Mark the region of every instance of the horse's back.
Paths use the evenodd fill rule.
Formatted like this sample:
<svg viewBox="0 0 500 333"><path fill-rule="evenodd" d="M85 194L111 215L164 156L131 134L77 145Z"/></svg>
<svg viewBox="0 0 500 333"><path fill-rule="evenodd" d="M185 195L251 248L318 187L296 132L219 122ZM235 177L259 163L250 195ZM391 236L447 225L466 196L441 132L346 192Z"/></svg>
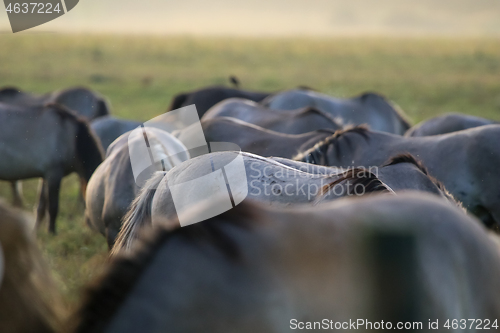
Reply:
<svg viewBox="0 0 500 333"><path fill-rule="evenodd" d="M395 320L419 321L428 318L442 319L475 316L494 319L500 310L500 290L497 282L500 277L499 252L480 224L447 203L422 194L406 194L397 197L385 196L341 200L321 207L278 210L251 203L243 204L228 212L206 221L171 232L155 229L156 236L135 249L128 259L118 259L122 267L137 267L142 274L113 274L122 281L131 276L141 276L135 280L114 284L108 279L107 285L129 286L112 317L100 313L110 332L131 332L137 330L137 323L149 323L141 329L150 332L159 332L167 329L181 332L216 331L229 325L232 332L272 332L289 330L293 320L319 322L326 318L335 322L358 318L378 318L383 315ZM401 298L391 298L390 290L397 290ZM95 323L104 324L93 316ZM86 325L85 316L80 323Z"/></svg>
<svg viewBox="0 0 500 333"><path fill-rule="evenodd" d="M74 147L67 143L74 142L76 135L76 129L71 122L67 122L65 117L49 107L18 107L0 104L0 147L2 158L0 162L0 177L4 179L23 179L43 176L46 170L52 167L60 167L62 172L67 171L63 165L67 160L71 160L74 153Z"/></svg>
<svg viewBox="0 0 500 333"><path fill-rule="evenodd" d="M416 125L408 130L405 136L428 136L444 134L486 125L493 124L494 122L490 120L478 117L456 113L449 113L444 115L433 118Z"/></svg>
<svg viewBox="0 0 500 333"><path fill-rule="evenodd" d="M95 120L91 122L91 128L97 135L101 141L104 151L107 151L107 149L111 144L114 141L121 135L138 127L141 123L136 121L121 119L111 116L103 116L105 117L100 117Z"/></svg>
<svg viewBox="0 0 500 333"><path fill-rule="evenodd" d="M52 102L60 104L64 106L89 120L90 120L109 114L107 103L99 96L96 93L89 89L81 87L77 87L73 88L70 88L59 91L53 93L50 99Z"/></svg>

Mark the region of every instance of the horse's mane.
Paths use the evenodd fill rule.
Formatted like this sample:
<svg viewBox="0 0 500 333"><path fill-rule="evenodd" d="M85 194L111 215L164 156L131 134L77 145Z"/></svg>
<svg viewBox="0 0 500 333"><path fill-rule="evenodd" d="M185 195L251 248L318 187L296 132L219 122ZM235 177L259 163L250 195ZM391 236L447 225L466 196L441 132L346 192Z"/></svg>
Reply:
<svg viewBox="0 0 500 333"><path fill-rule="evenodd" d="M330 136L314 145L314 146L305 151L300 153L293 157L293 160L298 161L313 163L318 160L321 155L325 154L329 146L333 144L337 155L337 159L341 157L341 153L339 147L339 142L338 142L340 138L345 138L350 145L350 140L346 136L346 134L355 133L360 135L367 140L370 140L368 135L369 131L368 126L364 125L359 125L357 126L348 126L342 129L336 131Z"/></svg>
<svg viewBox="0 0 500 333"><path fill-rule="evenodd" d="M355 189L357 185L362 185L364 190L363 194L379 192L380 193L395 193L375 175L366 168L359 167L359 168L350 169L342 173L339 178L334 181L327 184L322 187L315 201L316 204L327 195L333 187L345 181L350 181L352 186L348 187L348 191L346 193L347 196L352 196L356 194Z"/></svg>
<svg viewBox="0 0 500 333"><path fill-rule="evenodd" d="M67 120L72 122L77 126L76 145L76 151L79 159L83 167L84 177L87 182L95 170L104 159L104 152L100 140L92 130L87 120L68 108L58 103L47 103L43 107L48 108L58 115L63 120Z"/></svg>
<svg viewBox="0 0 500 333"><path fill-rule="evenodd" d="M384 164L381 166L384 167L394 165L402 163L409 163L415 165L422 173L428 177L431 181L443 194L447 199L457 204L457 206L462 207L462 203L454 198L454 197L446 188L444 184L433 176L429 174L427 167L423 163L423 162L419 160L409 153L403 153L392 157Z"/></svg>
<svg viewBox="0 0 500 333"><path fill-rule="evenodd" d="M406 117L401 107L389 99L388 100L385 96L378 93L370 92L365 92L358 96L358 97L361 101L363 103L367 102L369 98L377 98L381 99L385 102L390 106L392 107L395 112L396 115L404 126L406 131L407 130L412 127L409 121Z"/></svg>
<svg viewBox="0 0 500 333"><path fill-rule="evenodd" d="M2 250L4 259L4 275L0 280L0 332L41 332L45 333L59 331L63 312L62 303L54 283L50 274L50 270L45 264L29 226L31 224L22 212L10 208L0 200L0 246Z"/></svg>
<svg viewBox="0 0 500 333"><path fill-rule="evenodd" d="M242 255L238 246L226 233L225 226L231 225L241 228L249 229L252 221L258 220L255 215L257 211L252 204L244 203L220 215L205 221L173 230L167 230L160 226L144 230L134 245L131 253L120 253L113 257L106 270L100 277L87 287L84 299L79 308L73 315L69 323L68 331L78 333L91 333L103 332L140 278L145 272L154 259L160 248L169 243L171 239L182 239L187 246L201 247L208 243L217 249L230 260L236 261L240 260Z"/></svg>

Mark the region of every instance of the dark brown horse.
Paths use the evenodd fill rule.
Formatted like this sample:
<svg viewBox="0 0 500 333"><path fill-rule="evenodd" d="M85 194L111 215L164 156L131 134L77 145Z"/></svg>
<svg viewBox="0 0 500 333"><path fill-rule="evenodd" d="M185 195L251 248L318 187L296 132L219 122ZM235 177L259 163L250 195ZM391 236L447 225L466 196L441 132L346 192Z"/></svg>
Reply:
<svg viewBox="0 0 500 333"><path fill-rule="evenodd" d="M175 110L185 106L195 104L200 118L214 105L226 99L238 97L258 102L269 96L269 93L248 91L220 86L212 86L189 92L179 94L174 97L168 110Z"/></svg>

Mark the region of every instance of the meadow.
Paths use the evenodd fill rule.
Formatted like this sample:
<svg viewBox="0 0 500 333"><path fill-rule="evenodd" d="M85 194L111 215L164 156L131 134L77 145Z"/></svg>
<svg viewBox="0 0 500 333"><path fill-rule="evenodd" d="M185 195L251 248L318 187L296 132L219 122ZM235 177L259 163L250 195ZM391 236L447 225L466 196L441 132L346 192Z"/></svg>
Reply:
<svg viewBox="0 0 500 333"><path fill-rule="evenodd" d="M214 84L228 85L228 75L237 75L245 89L275 91L304 85L338 97L348 97L367 91L375 91L383 94L403 108L412 124L441 113L455 111L500 120L500 42L494 38L461 39L441 38L381 38L348 37L325 39L254 39L103 35L22 34L17 35L2 34L0 38L0 86L15 86L28 91L42 93L70 86L81 85L97 90L110 100L114 115L131 119L146 120L165 112L173 96L180 92ZM57 236L48 235L45 227L37 232L39 244L53 271L68 308L73 308L80 298L83 285L97 275L105 266L107 251L104 237L91 231L84 225L82 204L77 201L79 188L76 177L70 176L63 181ZM25 210L31 211L36 202L38 180L24 181ZM10 201L10 188L6 182L0 182L0 196Z"/></svg>

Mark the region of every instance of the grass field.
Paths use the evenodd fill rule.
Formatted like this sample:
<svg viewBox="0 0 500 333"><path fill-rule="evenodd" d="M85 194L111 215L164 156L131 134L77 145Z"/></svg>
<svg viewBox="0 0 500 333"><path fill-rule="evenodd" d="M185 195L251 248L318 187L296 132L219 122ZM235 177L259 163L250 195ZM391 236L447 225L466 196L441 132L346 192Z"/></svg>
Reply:
<svg viewBox="0 0 500 333"><path fill-rule="evenodd" d="M146 120L165 111L172 97L178 92L212 84L226 84L228 75L238 75L244 88L272 91L306 85L335 96L348 97L368 90L381 92L400 105L414 123L443 112L456 111L500 120L500 44L498 39L440 39L344 38L314 40L298 39L225 39L221 38L201 39L186 37L144 37L41 34L0 35L0 86L8 85L39 93L74 85L84 85L97 90L108 97L112 104L115 115L140 120ZM61 196L61 210L58 222L59 234L55 237L49 236L45 230L38 231L39 244L51 266L69 309L79 300L82 285L98 273L105 263L107 252L104 237L89 230L83 223L83 207L77 202L78 184L75 177L70 176L64 181ZM37 180L24 181L26 208L31 210L36 200ZM6 183L0 183L0 196L10 200L10 189Z"/></svg>

